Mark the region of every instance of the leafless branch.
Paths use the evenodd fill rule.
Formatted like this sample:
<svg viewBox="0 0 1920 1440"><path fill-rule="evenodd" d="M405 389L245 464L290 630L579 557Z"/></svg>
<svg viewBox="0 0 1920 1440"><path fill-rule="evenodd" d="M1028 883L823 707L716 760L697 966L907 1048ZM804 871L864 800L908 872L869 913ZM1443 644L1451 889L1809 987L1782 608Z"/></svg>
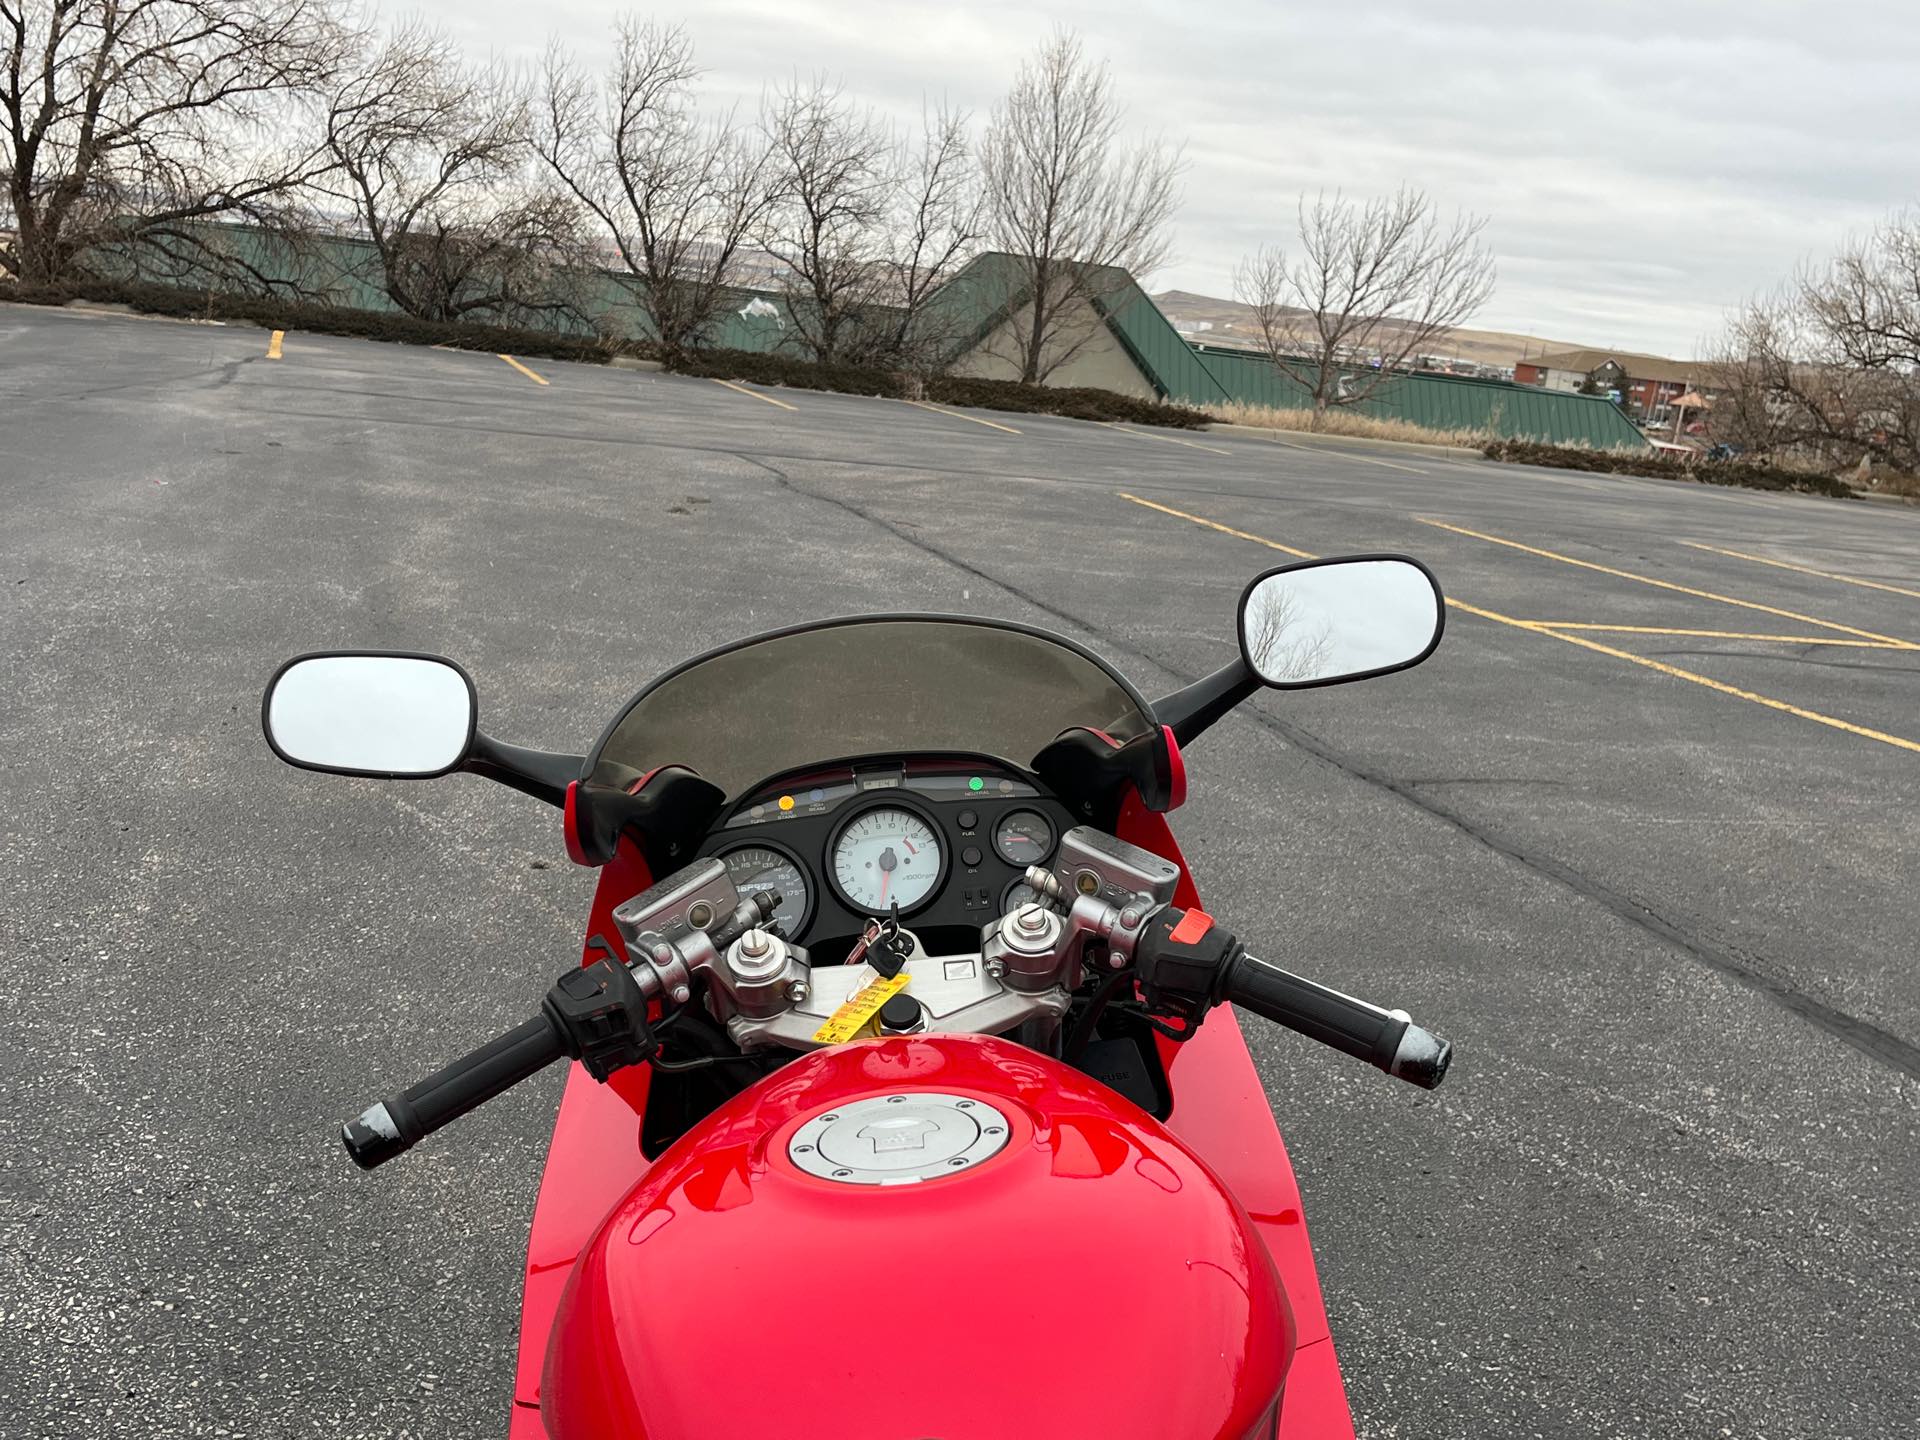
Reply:
<svg viewBox="0 0 1920 1440"><path fill-rule="evenodd" d="M923 375L943 369L962 337L966 322L961 307L936 301L940 289L972 256L980 240L984 216L983 197L968 140L969 115L944 103L924 109L919 137L904 144L896 159L895 202L889 213L886 258L893 325L885 346L893 364Z"/></svg>
<svg viewBox="0 0 1920 1440"><path fill-rule="evenodd" d="M303 105L335 76L359 42L335 0L10 0L0 11L0 169L16 241L11 251L0 255L0 269L29 284L55 283L82 269L134 265L129 247L166 230L178 241L191 222L240 216L268 219L295 189L325 169L329 160L304 127Z"/></svg>
<svg viewBox="0 0 1920 1440"><path fill-rule="evenodd" d="M620 258L630 290L669 360L711 340L737 272L741 250L778 194L765 148L757 136L737 129L731 114L703 122L697 114L692 88L698 75L690 40L682 29L628 19L619 23L614 64L597 86L557 46L548 50L533 132L536 151L566 189L599 224Z"/></svg>
<svg viewBox="0 0 1920 1440"><path fill-rule="evenodd" d="M1493 256L1483 237L1485 218L1463 214L1443 223L1425 193L1405 186L1397 194L1361 204L1336 194L1298 203L1299 249L1294 255L1276 246L1264 247L1241 262L1235 277L1236 298L1253 309L1268 358L1309 392L1315 413L1368 400L1415 356L1470 319L1491 296L1494 280Z"/></svg>
<svg viewBox="0 0 1920 1440"><path fill-rule="evenodd" d="M1920 472L1920 217L1901 217L1846 245L1826 265L1806 267L1781 290L1750 302L1732 319L1705 380L1714 393L1708 428L1716 439L1753 451L1814 460L1831 465L1881 464L1910 473Z"/></svg>
<svg viewBox="0 0 1920 1440"><path fill-rule="evenodd" d="M413 21L394 31L370 62L328 97L324 136L334 166L318 187L335 209L345 209L371 243L376 273L366 277L404 312L424 319L453 320L481 312L495 319L519 319L557 305L550 282L575 249L577 208L568 198L528 184L530 100L525 81L500 65L470 70L445 35Z"/></svg>
<svg viewBox="0 0 1920 1440"><path fill-rule="evenodd" d="M1102 307L1114 299L1127 271L1139 278L1161 265L1168 254L1167 227L1176 204L1182 154L1157 138L1129 148L1121 139L1124 116L1104 64L1089 61L1076 34L1059 30L1021 67L1010 91L993 112L980 156L990 241L1014 258L1019 284L1004 342L1023 384L1040 384L1068 364L1103 327Z"/></svg>
<svg viewBox="0 0 1920 1440"><path fill-rule="evenodd" d="M770 152L778 198L761 219L761 243L783 269L783 288L797 341L812 359L826 363L870 360L886 332L878 316L888 290L883 224L894 182L895 141L885 124L847 99L838 84L819 76L803 82L797 76L771 94L762 106L762 127Z"/></svg>

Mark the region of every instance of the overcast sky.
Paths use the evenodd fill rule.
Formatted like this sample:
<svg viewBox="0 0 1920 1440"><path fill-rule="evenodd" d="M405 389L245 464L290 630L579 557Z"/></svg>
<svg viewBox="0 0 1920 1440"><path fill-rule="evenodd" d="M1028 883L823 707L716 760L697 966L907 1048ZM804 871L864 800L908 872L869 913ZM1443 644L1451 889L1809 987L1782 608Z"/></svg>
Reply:
<svg viewBox="0 0 1920 1440"><path fill-rule="evenodd" d="M754 107L763 85L795 72L829 71L881 110L917 119L922 97L943 95L985 117L1019 60L1057 23L1078 29L1092 54L1106 56L1135 126L1185 143L1189 159L1172 263L1146 284L1228 296L1236 258L1263 241L1290 239L1298 193L1326 188L1371 197L1411 180L1444 205L1487 214L1500 283L1478 326L1688 357L1717 331L1725 308L1920 197L1920 3L1780 0L1575 5L1477 0L1214 0L1207 5L1138 0L1015 6L982 0L703 0L638 12L685 23L695 39L713 102ZM537 9L499 0L419 0L476 55L534 56L553 32L589 60L603 56L614 4L553 0Z"/></svg>

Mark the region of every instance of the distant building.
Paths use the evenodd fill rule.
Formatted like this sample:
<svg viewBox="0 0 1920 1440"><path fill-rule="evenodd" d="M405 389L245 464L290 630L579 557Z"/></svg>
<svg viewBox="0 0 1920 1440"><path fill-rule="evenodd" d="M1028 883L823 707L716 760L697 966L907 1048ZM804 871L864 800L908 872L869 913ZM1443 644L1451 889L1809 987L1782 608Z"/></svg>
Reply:
<svg viewBox="0 0 1920 1440"><path fill-rule="evenodd" d="M1620 390L1626 408L1643 419L1657 422L1668 418L1674 401L1700 383L1700 364L1622 351L1583 349L1533 357L1516 363L1514 381L1558 391L1577 393L1590 388Z"/></svg>

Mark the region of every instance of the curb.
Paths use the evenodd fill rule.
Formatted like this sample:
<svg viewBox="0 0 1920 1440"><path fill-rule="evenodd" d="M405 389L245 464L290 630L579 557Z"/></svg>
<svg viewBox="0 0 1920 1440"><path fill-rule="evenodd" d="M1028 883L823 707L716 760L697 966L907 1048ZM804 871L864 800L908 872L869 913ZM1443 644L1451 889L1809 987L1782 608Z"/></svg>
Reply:
<svg viewBox="0 0 1920 1440"><path fill-rule="evenodd" d="M137 311L128 306L102 302L70 301L57 305L46 305L0 298L0 305L8 308L45 314L69 314L102 318L130 319L145 323L161 323L222 328L242 327L256 328L251 321L164 315Z"/></svg>
<svg viewBox="0 0 1920 1440"><path fill-rule="evenodd" d="M1310 445L1323 442L1339 446L1379 446L1448 456L1482 458L1480 451L1472 448L1424 442L1411 442L1279 429L1278 427L1252 426L1229 422L1213 422L1201 428L1209 432L1230 432L1261 437L1276 441L1289 438Z"/></svg>
<svg viewBox="0 0 1920 1440"><path fill-rule="evenodd" d="M664 365L658 360L622 355L615 355L607 362L610 368L650 373L664 373Z"/></svg>

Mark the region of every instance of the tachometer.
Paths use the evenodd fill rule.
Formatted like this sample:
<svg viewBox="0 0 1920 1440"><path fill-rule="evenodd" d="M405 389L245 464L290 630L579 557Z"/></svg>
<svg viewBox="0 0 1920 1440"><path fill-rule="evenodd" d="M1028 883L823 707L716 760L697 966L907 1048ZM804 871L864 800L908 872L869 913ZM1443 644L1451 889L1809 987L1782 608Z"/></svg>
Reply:
<svg viewBox="0 0 1920 1440"><path fill-rule="evenodd" d="M798 938L811 909L811 898L805 877L796 862L783 852L765 845L749 844L726 852L722 858L737 891L744 897L770 890L778 891L782 899L773 916L789 938Z"/></svg>
<svg viewBox="0 0 1920 1440"><path fill-rule="evenodd" d="M930 898L942 877L944 858L939 838L929 822L914 812L898 805L865 810L848 822L832 842L829 867L843 898L855 909L878 915L887 913L895 903L905 913Z"/></svg>

